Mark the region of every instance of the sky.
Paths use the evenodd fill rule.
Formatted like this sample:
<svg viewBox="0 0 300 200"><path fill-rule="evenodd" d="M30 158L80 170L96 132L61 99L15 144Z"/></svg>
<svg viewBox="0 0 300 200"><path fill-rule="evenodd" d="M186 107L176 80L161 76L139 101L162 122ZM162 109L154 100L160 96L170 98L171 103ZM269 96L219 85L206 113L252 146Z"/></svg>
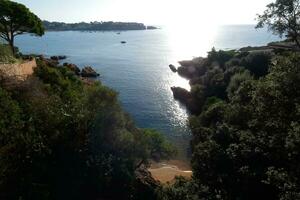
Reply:
<svg viewBox="0 0 300 200"><path fill-rule="evenodd" d="M229 24L255 24L256 13L262 13L268 3L272 2L272 0L14 0L25 5L29 8L43 20L66 22L71 22L110 21L142 22L148 25L176 26L180 25L197 26L202 26L212 24L216 25Z"/></svg>

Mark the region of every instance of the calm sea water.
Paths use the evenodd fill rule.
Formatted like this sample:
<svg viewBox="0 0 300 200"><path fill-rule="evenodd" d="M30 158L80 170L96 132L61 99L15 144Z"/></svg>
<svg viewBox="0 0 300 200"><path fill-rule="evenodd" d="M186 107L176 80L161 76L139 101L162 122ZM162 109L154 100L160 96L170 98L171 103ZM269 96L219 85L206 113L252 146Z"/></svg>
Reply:
<svg viewBox="0 0 300 200"><path fill-rule="evenodd" d="M125 110L129 112L139 127L146 128L153 128L162 132L173 142L180 148L181 156L185 158L185 153L189 143L190 136L190 132L186 124L188 115L185 108L174 100L170 88L172 86L180 86L189 89L188 81L171 72L168 66L170 63L177 64L177 61L184 59L190 59L196 56L204 56L213 46L219 49L227 49L238 48L251 45L253 46L262 45L278 39L264 30L255 30L253 26L226 26L222 27L204 30L194 28L190 30L170 30L166 29L141 31L127 31L117 35L116 32L78 32L74 31L60 32L47 32L43 37L39 38L28 35L17 37L16 44L23 53L30 53L43 54L47 56L56 55L65 55L69 58L64 62L73 62L81 67L89 65L94 67L101 75L100 79L103 83L119 92L120 100ZM120 41L126 41L126 44L121 44Z"/></svg>

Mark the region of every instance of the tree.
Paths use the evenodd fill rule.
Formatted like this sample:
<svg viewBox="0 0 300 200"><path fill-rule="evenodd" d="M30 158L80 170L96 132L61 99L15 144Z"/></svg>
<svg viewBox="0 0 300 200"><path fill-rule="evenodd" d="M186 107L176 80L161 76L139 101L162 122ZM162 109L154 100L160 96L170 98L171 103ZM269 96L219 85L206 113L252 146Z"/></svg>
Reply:
<svg viewBox="0 0 300 200"><path fill-rule="evenodd" d="M300 49L300 43L299 39L300 33L300 1L298 0L276 0L276 2L275 3L271 3L267 5L267 8L262 15L258 15L258 23L256 27L257 28L261 28L265 26L265 25L275 34L280 36L281 37L285 34L293 40L297 45Z"/></svg>
<svg viewBox="0 0 300 200"><path fill-rule="evenodd" d="M0 0L0 37L7 41L11 48L13 52L14 53L15 53L14 44L14 40L15 36L20 35L26 33L30 33L34 34L38 36L42 36L44 33L44 29L41 20L25 6L21 4L7 0Z"/></svg>

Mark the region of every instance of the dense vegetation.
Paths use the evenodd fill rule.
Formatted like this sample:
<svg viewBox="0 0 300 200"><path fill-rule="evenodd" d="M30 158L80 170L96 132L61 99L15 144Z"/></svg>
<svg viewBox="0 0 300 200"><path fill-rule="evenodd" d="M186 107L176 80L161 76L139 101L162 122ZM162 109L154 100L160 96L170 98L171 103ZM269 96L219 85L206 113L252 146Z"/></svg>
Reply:
<svg viewBox="0 0 300 200"><path fill-rule="evenodd" d="M191 181L180 178L174 186L165 189L164 199L250 199L278 199L287 200L300 199L300 109L299 105L300 99L300 54L296 52L277 52L261 51L251 52L217 51L213 49L206 58L193 65L195 73L190 77L192 86L191 95L198 106L198 111L188 120L193 133L192 146L192 164L194 175Z"/></svg>
<svg viewBox="0 0 300 200"><path fill-rule="evenodd" d="M155 191L158 186L143 167L147 166L149 159L157 160L167 158L175 153L174 149L164 139L160 134L152 130L145 130L137 128L127 114L123 112L119 105L116 92L104 86L100 82L91 81L83 82L71 71L64 67L58 66L49 67L46 61L39 60L35 75L21 84L12 80L8 81L6 77L1 77L0 91L0 198L5 200L16 199L30 200L35 199L93 199L156 199Z"/></svg>
<svg viewBox="0 0 300 200"><path fill-rule="evenodd" d="M141 30L152 29L156 29L156 28L152 26L148 26L148 27L141 23L118 22L111 22L113 21L105 22L95 22L87 23L83 22L79 23L69 23L71 24L60 22L55 22L43 21L44 26L46 30L53 31L69 31L73 30L86 31L112 31L133 30Z"/></svg>

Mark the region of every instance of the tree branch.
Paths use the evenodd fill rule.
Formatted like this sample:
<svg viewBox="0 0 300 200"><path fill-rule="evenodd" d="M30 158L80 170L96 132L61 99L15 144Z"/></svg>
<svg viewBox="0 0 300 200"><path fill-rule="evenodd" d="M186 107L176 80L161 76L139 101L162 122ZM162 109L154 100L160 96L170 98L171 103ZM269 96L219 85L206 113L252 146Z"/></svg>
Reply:
<svg viewBox="0 0 300 200"><path fill-rule="evenodd" d="M27 32L22 31L18 31L20 32L15 32L17 33L13 34L14 37L18 35L20 35Z"/></svg>

